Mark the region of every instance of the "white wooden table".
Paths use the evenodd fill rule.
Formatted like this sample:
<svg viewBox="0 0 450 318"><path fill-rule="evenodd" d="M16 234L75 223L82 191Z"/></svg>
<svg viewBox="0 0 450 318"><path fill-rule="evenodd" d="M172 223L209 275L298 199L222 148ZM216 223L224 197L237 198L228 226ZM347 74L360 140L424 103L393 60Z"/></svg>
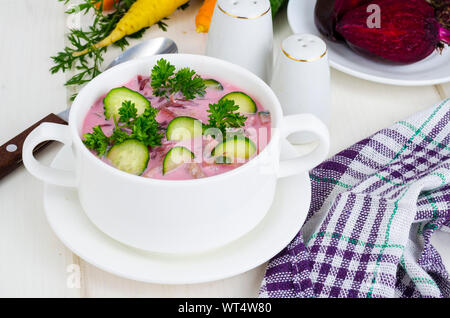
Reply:
<svg viewBox="0 0 450 318"><path fill-rule="evenodd" d="M102 271L85 262L65 248L52 232L45 218L42 203L43 185L21 168L0 182L0 297L221 297L255 297L265 270L263 266L235 277L220 281L196 285L170 286L141 283L121 278ZM50 75L48 70L51 65L50 57L65 46L66 19L63 6L55 0L3 0L0 12L1 45L0 58L0 145L52 111L56 113L67 107L67 93L63 86L65 74ZM396 87L373 83L355 78L332 69L332 90L331 155L341 150L379 130L432 105L450 95L450 84L422 87ZM207 36L194 33L194 15L200 4L200 0L192 0L190 8L185 11L178 10L168 22L169 26L167 34L154 27L146 32L146 38L164 35L174 39L183 53L203 53ZM279 48L280 41L290 33L285 10L277 16L275 23L275 48ZM81 288L67 288L67 282L71 264L79 265L81 272ZM449 269L450 249L442 243L450 241L450 234L438 233L439 240L437 246L446 261L446 265ZM48 164L61 146L52 144L51 148L39 157ZM106 63L120 52L111 49Z"/></svg>

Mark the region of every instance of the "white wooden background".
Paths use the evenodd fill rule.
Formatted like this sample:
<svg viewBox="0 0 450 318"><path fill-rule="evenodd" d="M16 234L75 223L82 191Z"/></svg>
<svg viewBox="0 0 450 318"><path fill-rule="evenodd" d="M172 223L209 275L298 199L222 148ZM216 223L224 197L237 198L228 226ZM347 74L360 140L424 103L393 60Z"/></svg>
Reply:
<svg viewBox="0 0 450 318"><path fill-rule="evenodd" d="M95 268L70 252L55 236L46 221L42 205L43 185L21 168L0 182L0 297L203 297L255 297L265 270L261 267L226 280L196 285L170 286L142 283L120 278ZM0 53L0 145L50 112L58 112L66 108L67 93L63 86L65 74L50 75L49 70L51 63L49 57L63 48L67 22L63 6L55 0L1 0L0 21L1 48ZM398 87L372 83L332 70L332 92L331 155L383 128L416 112L426 108L450 96L450 84L422 87ZM162 35L168 36L177 42L181 53L203 53L207 36L194 33L194 16L200 4L200 0L193 0L189 9L176 12L168 22L169 30L165 33L154 27L147 31L146 38ZM284 8L275 21L275 48L279 48L280 41L290 33ZM67 288L67 268L72 263L81 267L81 288ZM447 268L450 268L450 234L438 233L437 247L444 257ZM60 146L54 145L39 158L48 164ZM119 51L110 50L109 60Z"/></svg>

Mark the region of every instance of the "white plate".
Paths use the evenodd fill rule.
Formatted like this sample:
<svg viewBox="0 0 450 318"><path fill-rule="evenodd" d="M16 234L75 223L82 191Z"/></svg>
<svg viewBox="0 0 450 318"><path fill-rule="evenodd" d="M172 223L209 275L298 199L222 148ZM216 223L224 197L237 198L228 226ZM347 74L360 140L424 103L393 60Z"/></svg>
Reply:
<svg viewBox="0 0 450 318"><path fill-rule="evenodd" d="M244 272L259 266L274 256L290 242L299 230L305 219L309 208L311 198L311 187L308 175L304 174L279 180L273 205L261 223L252 231L238 240L219 249L214 250L207 253L185 256L172 256L141 251L122 244L105 235L92 224L84 213L79 203L77 193L75 189L46 185L44 193L44 205L48 221L54 232L65 245L84 260L101 269L116 275L139 281L166 284L182 284L199 283L227 278ZM57 154L52 166L70 170L73 166L73 159L70 148L65 147Z"/></svg>
<svg viewBox="0 0 450 318"><path fill-rule="evenodd" d="M441 56L437 51L425 59L416 63L408 65L395 65L372 60L356 53L343 43L337 43L326 40L328 47L330 65L336 69L348 74L371 81L394 85L414 86L429 85L450 82L450 47L446 47ZM317 35L322 37L314 24L314 9L316 1L312 0L290 0L288 6L288 18L289 24L294 33L308 33Z"/></svg>

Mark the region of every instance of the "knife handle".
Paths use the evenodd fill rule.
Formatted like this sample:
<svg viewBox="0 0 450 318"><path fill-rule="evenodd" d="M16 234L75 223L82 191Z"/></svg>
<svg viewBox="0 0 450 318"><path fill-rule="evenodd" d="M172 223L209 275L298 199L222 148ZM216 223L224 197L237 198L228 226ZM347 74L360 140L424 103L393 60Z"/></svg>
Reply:
<svg viewBox="0 0 450 318"><path fill-rule="evenodd" d="M27 136L37 127L42 123L47 122L67 125L67 122L56 115L52 113L47 116L24 131L1 146L0 147L0 180L18 167L22 165L22 150L24 142ZM34 149L33 153L37 153L53 142L51 141L47 141L40 144Z"/></svg>

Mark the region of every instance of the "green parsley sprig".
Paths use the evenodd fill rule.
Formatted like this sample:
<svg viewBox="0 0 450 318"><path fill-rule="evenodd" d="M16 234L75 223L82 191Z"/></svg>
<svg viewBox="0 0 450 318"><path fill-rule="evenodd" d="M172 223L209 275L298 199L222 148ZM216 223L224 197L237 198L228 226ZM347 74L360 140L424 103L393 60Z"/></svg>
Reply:
<svg viewBox="0 0 450 318"><path fill-rule="evenodd" d="M157 96L169 98L180 91L185 99L189 100L193 99L197 96L204 96L206 91L206 86L202 78L193 70L187 67L181 69L177 72L175 72L175 67L166 60L161 58L152 69L151 74L151 85L153 89L153 94Z"/></svg>
<svg viewBox="0 0 450 318"><path fill-rule="evenodd" d="M146 108L143 114L137 116L137 109L132 101L124 101L119 111L119 118L114 117L114 128L111 136L106 136L100 126L94 127L92 133L83 134L83 141L87 148L96 151L99 157L103 156L111 145L123 143L125 140L133 139L137 140L150 147L160 146L163 135L159 124L156 120L156 115L158 114L159 110L150 106Z"/></svg>
<svg viewBox="0 0 450 318"><path fill-rule="evenodd" d="M110 144L110 138L105 135L101 127L97 126L93 128L93 132L92 133L88 133L83 135L84 139L83 142L89 150L90 149L96 151L99 157L103 156L106 152Z"/></svg>
<svg viewBox="0 0 450 318"><path fill-rule="evenodd" d="M114 3L114 11L110 13L103 13L103 0L82 0L82 2L75 5L66 11L66 14L85 14L92 13L94 17L92 24L88 28L82 29L70 29L67 38L70 44L64 50L51 57L54 64L49 71L53 74L74 69L77 72L64 84L67 86L77 86L85 84L101 73L101 66L104 60L104 55L108 47L98 49L94 47L94 44L100 41L110 34L110 33L136 0L123 0ZM114 45L119 47L123 50L129 43L127 39L141 38L147 28L143 29L116 42ZM79 56L75 56L72 54L89 48L90 52L85 55ZM167 24L163 21L159 21L157 24L161 29L166 30ZM67 5L71 0L57 0ZM71 99L75 99L75 94ZM97 9L96 5L100 6Z"/></svg>
<svg viewBox="0 0 450 318"><path fill-rule="evenodd" d="M245 125L245 121L247 120L247 117L239 112L239 106L232 100L222 99L216 104L209 104L209 109L206 111L211 114L209 114L209 123L205 126L208 128L216 128L220 130L224 137L228 128L239 128Z"/></svg>

